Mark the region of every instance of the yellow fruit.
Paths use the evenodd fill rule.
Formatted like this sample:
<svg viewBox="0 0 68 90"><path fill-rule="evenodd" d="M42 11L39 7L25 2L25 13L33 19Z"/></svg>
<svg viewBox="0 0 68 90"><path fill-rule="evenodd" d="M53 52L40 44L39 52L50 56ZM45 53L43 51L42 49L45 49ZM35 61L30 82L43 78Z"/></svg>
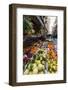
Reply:
<svg viewBox="0 0 68 90"><path fill-rule="evenodd" d="M53 66L52 62L50 65L50 68L54 67Z"/></svg>
<svg viewBox="0 0 68 90"><path fill-rule="evenodd" d="M29 71L27 68L24 73L24 75L26 75L30 72Z"/></svg>
<svg viewBox="0 0 68 90"><path fill-rule="evenodd" d="M54 60L53 63L55 65L58 63Z"/></svg>
<svg viewBox="0 0 68 90"><path fill-rule="evenodd" d="M38 72L38 68L34 68L33 70L33 74L37 74Z"/></svg>
<svg viewBox="0 0 68 90"><path fill-rule="evenodd" d="M42 64L45 64L45 61L42 61Z"/></svg>
<svg viewBox="0 0 68 90"><path fill-rule="evenodd" d="M39 60L35 60L36 64L40 64L42 62Z"/></svg>
<svg viewBox="0 0 68 90"><path fill-rule="evenodd" d="M46 69L45 68L43 64L38 64L38 70Z"/></svg>
<svg viewBox="0 0 68 90"><path fill-rule="evenodd" d="M50 60L48 60L48 64L50 64Z"/></svg>

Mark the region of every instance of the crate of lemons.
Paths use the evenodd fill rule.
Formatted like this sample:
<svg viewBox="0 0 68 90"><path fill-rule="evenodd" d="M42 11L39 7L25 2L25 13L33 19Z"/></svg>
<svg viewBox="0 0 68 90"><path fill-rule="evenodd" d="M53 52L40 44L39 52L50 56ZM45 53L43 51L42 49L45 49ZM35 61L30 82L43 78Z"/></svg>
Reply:
<svg viewBox="0 0 68 90"><path fill-rule="evenodd" d="M43 49L39 49L37 52L25 66L24 73L24 75L28 75L37 74L44 74L49 72L50 73L55 73L57 70L57 64L56 60L51 61L53 60L49 60L48 56L47 53L48 55L47 50Z"/></svg>

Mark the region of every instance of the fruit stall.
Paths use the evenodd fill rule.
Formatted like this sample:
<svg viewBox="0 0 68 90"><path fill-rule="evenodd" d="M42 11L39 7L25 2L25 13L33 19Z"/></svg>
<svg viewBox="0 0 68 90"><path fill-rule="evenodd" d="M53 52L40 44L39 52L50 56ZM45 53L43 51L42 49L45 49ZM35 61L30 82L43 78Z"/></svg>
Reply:
<svg viewBox="0 0 68 90"><path fill-rule="evenodd" d="M50 36L52 36L52 37L48 36L47 32L46 31L43 35L41 32L41 28L40 30L35 30L33 27L34 22L33 24L31 21L29 25L29 22L25 22L26 26L27 24L26 28L28 28L26 32L24 34L23 49L23 74L26 75L42 74L55 73L57 72L57 62L58 64L57 59L58 59L57 56L57 41L55 36L57 35L54 36L54 34ZM36 25L35 26L35 28L37 24L36 24L36 22L40 23L38 21L34 20L36 21L35 23ZM46 37L44 37L44 35L46 32ZM36 31L40 31L38 32L36 34ZM31 18L33 18L32 16ZM51 37L49 38L47 37ZM51 40L49 39L51 38ZM30 27L27 27L28 26ZM25 30L25 27L24 28Z"/></svg>
<svg viewBox="0 0 68 90"><path fill-rule="evenodd" d="M24 63L24 68L23 66L24 70L24 74L35 74L50 73L55 73L57 70L57 52L54 44L52 43L54 42L47 42L49 43L45 42L42 42L38 43L39 42L35 43L31 46L25 49L25 53L23 57Z"/></svg>

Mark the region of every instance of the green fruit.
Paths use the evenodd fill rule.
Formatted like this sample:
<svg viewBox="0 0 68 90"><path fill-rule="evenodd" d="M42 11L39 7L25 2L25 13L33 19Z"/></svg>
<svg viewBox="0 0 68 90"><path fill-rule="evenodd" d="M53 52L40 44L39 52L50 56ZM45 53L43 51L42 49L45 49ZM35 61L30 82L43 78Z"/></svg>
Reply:
<svg viewBox="0 0 68 90"><path fill-rule="evenodd" d="M53 69L56 70L57 69L56 66L53 66Z"/></svg>
<svg viewBox="0 0 68 90"><path fill-rule="evenodd" d="M38 68L39 72L40 70L44 70L45 68L43 64L38 64Z"/></svg>
<svg viewBox="0 0 68 90"><path fill-rule="evenodd" d="M36 65L37 64L40 64L42 62L39 60L35 60Z"/></svg>
<svg viewBox="0 0 68 90"><path fill-rule="evenodd" d="M37 74L38 72L38 68L34 68L33 70L33 74Z"/></svg>
<svg viewBox="0 0 68 90"><path fill-rule="evenodd" d="M33 66L32 67L33 69L37 67L37 64L35 63L31 65Z"/></svg>
<svg viewBox="0 0 68 90"><path fill-rule="evenodd" d="M43 52L43 57L46 58L45 52L44 54Z"/></svg>

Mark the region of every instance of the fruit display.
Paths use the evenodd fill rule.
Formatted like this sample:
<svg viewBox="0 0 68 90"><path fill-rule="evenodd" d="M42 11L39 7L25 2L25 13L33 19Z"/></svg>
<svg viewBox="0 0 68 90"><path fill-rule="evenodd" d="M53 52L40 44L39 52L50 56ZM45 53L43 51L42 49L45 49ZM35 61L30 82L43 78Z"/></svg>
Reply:
<svg viewBox="0 0 68 90"><path fill-rule="evenodd" d="M45 64L46 58L44 56L45 51L41 49L40 48L34 56L33 56L32 60L31 60L28 62L26 67L25 68L24 74L26 75L29 74L41 74L45 73ZM46 55L46 54L45 53L45 55Z"/></svg>
<svg viewBox="0 0 68 90"><path fill-rule="evenodd" d="M55 73L57 70L57 60L53 60L52 62L52 60L48 60L48 72L51 73Z"/></svg>
<svg viewBox="0 0 68 90"><path fill-rule="evenodd" d="M53 73L55 73L57 70L57 51L56 51L53 43L51 42L52 43L48 43L48 52L47 56L48 60L48 72Z"/></svg>
<svg viewBox="0 0 68 90"><path fill-rule="evenodd" d="M34 43L35 47L34 46L29 48L27 51L31 51L29 52L25 55L24 54L25 59L24 57L26 63L24 65L24 75L40 74L52 73L56 73L57 71L57 52L55 51L54 44L50 42L50 43L47 44L47 48L42 46L40 48L36 46L36 42L35 45Z"/></svg>

